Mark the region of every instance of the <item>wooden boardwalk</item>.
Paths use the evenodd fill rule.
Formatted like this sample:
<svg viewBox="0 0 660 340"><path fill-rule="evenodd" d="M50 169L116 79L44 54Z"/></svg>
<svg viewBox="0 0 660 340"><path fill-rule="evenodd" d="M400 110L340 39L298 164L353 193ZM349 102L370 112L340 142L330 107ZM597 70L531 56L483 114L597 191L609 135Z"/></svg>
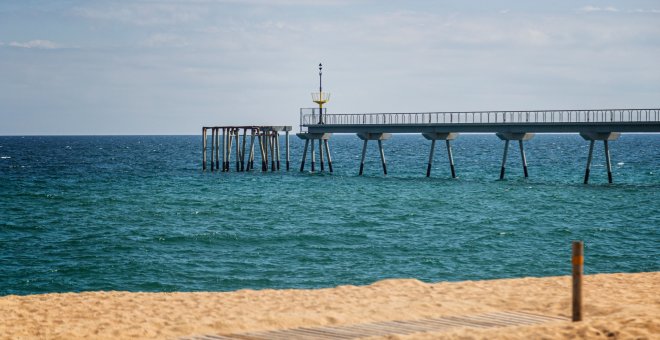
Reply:
<svg viewBox="0 0 660 340"><path fill-rule="evenodd" d="M412 320L398 321L388 321L338 326L316 327L306 327L278 330L254 332L194 336L181 338L188 340L227 340L232 339L249 340L320 339L356 339L374 336L403 335L424 332L441 332L464 328L486 329L503 327L532 325L560 321L571 321L565 317L548 316L516 311L504 311L465 316L450 316Z"/></svg>

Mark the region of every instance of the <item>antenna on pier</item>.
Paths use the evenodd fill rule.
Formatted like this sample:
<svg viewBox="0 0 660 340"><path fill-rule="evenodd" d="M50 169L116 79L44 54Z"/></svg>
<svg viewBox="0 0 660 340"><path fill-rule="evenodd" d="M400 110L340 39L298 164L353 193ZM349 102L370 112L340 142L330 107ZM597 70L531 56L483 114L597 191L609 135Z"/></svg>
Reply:
<svg viewBox="0 0 660 340"><path fill-rule="evenodd" d="M317 103L319 106L320 111L319 116L319 123L317 124L323 124L323 104L327 103L329 101L330 97L330 93L324 93L322 90L322 65L323 64L319 63L319 92L317 93L312 93L313 102Z"/></svg>

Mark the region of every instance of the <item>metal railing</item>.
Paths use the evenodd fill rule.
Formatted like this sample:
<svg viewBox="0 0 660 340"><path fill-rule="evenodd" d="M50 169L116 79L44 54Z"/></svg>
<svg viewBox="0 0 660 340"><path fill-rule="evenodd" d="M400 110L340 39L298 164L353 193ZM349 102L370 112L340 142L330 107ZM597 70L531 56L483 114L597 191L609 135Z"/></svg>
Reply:
<svg viewBox="0 0 660 340"><path fill-rule="evenodd" d="M323 123L333 125L418 125L441 124L546 124L588 123L645 122L660 122L660 109L610 109L588 110L549 110L527 111L486 111L464 112L436 112L414 113L376 113L354 114L327 114L323 111ZM301 131L307 126L319 124L319 108L300 108L300 123Z"/></svg>

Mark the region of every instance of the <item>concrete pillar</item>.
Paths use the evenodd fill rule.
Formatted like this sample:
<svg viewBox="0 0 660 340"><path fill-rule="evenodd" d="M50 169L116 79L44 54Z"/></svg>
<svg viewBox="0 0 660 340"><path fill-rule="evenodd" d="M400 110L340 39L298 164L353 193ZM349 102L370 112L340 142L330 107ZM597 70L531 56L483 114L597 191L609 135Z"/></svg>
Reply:
<svg viewBox="0 0 660 340"><path fill-rule="evenodd" d="M266 171L266 166L267 166L266 162L266 158L265 154L263 138L263 132L259 131L257 138L259 145L260 154L262 163L262 171Z"/></svg>
<svg viewBox="0 0 660 340"><path fill-rule="evenodd" d="M308 147L310 141L309 139L305 139L305 144L303 152L302 160L301 161L300 172L303 172L307 153Z"/></svg>
<svg viewBox="0 0 660 340"><path fill-rule="evenodd" d="M590 168L592 160L593 152L595 141L591 139L590 144L588 156L586 168L584 179L584 184L588 184L589 177L590 173Z"/></svg>
<svg viewBox="0 0 660 340"><path fill-rule="evenodd" d="M278 172L280 169L281 162L280 159L280 149L279 132L276 131L274 136L275 140L276 161Z"/></svg>
<svg viewBox="0 0 660 340"><path fill-rule="evenodd" d="M590 142L590 146L588 159L587 164L587 168L585 172L585 176L584 183L587 184L588 182L590 170L590 166L592 159L594 144L595 140L602 140L604 143L605 152L606 164L608 175L608 182L613 183L611 164L609 149L609 141L613 141L618 139L621 133L615 132L584 132L579 134L584 139Z"/></svg>
<svg viewBox="0 0 660 340"><path fill-rule="evenodd" d="M364 142L362 151L360 167L359 171L359 175L363 175L363 171L365 159L367 147L368 139L364 139Z"/></svg>
<svg viewBox="0 0 660 340"><path fill-rule="evenodd" d="M227 152L226 171L229 172L230 170L231 157L233 142L233 133L232 129L227 129L227 135L228 133L227 140Z"/></svg>
<svg viewBox="0 0 660 340"><path fill-rule="evenodd" d="M609 148L608 141L609 140L604 140L604 146L605 152L606 162L608 177L608 181L611 185L612 182L613 184L612 171Z"/></svg>
<svg viewBox="0 0 660 340"><path fill-rule="evenodd" d="M427 177L431 177L430 176L435 150L435 140L445 140L447 148L452 178L455 178L455 172L452 153L451 151L450 140L454 140L458 137L458 133L427 132L422 134L426 139L432 141L431 150L429 157L429 162L427 168Z"/></svg>
<svg viewBox="0 0 660 340"><path fill-rule="evenodd" d="M382 140L379 139L378 142L380 154L382 164L384 175L387 175L387 169L386 164L383 147L382 144Z"/></svg>
<svg viewBox="0 0 660 340"><path fill-rule="evenodd" d="M326 138L324 141L326 153L327 155L328 165L330 173L334 172L333 171L332 160L329 148L329 142Z"/></svg>
<svg viewBox="0 0 660 340"><path fill-rule="evenodd" d="M289 140L289 132L288 129L285 133L286 153L286 170L289 171L290 169L290 159Z"/></svg>
<svg viewBox="0 0 660 340"><path fill-rule="evenodd" d="M502 163L501 168L500 176L500 180L502 180L504 179L505 169L505 165L508 151L509 143L509 139L505 140L505 145L504 150Z"/></svg>
<svg viewBox="0 0 660 340"><path fill-rule="evenodd" d="M211 156L210 158L211 168L211 172L213 172L215 168L216 164L215 157L215 150L214 145L215 147L216 134L216 130L215 128L211 128L211 145L210 152Z"/></svg>
<svg viewBox="0 0 660 340"><path fill-rule="evenodd" d="M524 173L524 177L527 178L528 178L528 171L525 153L524 151L523 142L522 140L519 140L519 145L521 156Z"/></svg>
<svg viewBox="0 0 660 340"><path fill-rule="evenodd" d="M247 128L244 128L243 131L242 149L241 156L241 171L245 171L245 162L246 150Z"/></svg>
<svg viewBox="0 0 660 340"><path fill-rule="evenodd" d="M449 161L452 178L456 178L455 168L454 163L450 141L449 139L446 139L446 144L448 155L448 159Z"/></svg>
<svg viewBox="0 0 660 340"><path fill-rule="evenodd" d="M215 168L217 172L221 170L220 162L221 164L220 157L221 149L220 132L220 128L216 128L215 131L215 143L214 141L215 147L215 160L216 164Z"/></svg>
<svg viewBox="0 0 660 340"><path fill-rule="evenodd" d="M430 177L433 159L435 149L435 145L436 141L434 138L432 141L431 139L431 146L427 168L426 177Z"/></svg>
<svg viewBox="0 0 660 340"><path fill-rule="evenodd" d="M276 155L275 151L276 147L275 140L275 132L271 132L269 137L268 137L270 141L270 147L271 167L271 171L273 171L273 172L277 170L276 159Z"/></svg>
<svg viewBox="0 0 660 340"><path fill-rule="evenodd" d="M323 143L323 139L319 139L318 141L319 149L319 155L320 167L320 171L324 172L324 156Z"/></svg>
<svg viewBox="0 0 660 340"><path fill-rule="evenodd" d="M313 138L311 141L311 172L314 172L315 170L315 144Z"/></svg>
<svg viewBox="0 0 660 340"><path fill-rule="evenodd" d="M202 127L203 150L203 155L202 159L203 171L207 170L206 169L207 157L206 150L207 152L207 129Z"/></svg>
<svg viewBox="0 0 660 340"><path fill-rule="evenodd" d="M251 136L248 159L247 168L248 171L253 170L254 154L254 149L255 133L254 129L250 129L251 131Z"/></svg>
<svg viewBox="0 0 660 340"><path fill-rule="evenodd" d="M236 171L239 172L241 168L240 167L241 161L240 146L240 142L239 137L240 139L240 132L238 128L236 128L235 131L235 140L236 146L235 144L236 157L236 161L235 163L236 167Z"/></svg>

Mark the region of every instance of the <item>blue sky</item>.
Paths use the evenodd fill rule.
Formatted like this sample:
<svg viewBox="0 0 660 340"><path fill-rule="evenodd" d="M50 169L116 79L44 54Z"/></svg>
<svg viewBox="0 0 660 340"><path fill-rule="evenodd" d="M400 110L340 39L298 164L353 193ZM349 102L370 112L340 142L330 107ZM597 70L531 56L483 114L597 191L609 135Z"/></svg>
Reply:
<svg viewBox="0 0 660 340"><path fill-rule="evenodd" d="M316 90L318 79L317 64L324 63L324 89L332 93L329 111L335 113L543 109L637 108L660 107L660 1L482 1L256 0L134 0L130 1L32 0L3 0L0 4L0 134L198 134L202 125L258 124L297 125L299 107L313 107L310 93Z"/></svg>

